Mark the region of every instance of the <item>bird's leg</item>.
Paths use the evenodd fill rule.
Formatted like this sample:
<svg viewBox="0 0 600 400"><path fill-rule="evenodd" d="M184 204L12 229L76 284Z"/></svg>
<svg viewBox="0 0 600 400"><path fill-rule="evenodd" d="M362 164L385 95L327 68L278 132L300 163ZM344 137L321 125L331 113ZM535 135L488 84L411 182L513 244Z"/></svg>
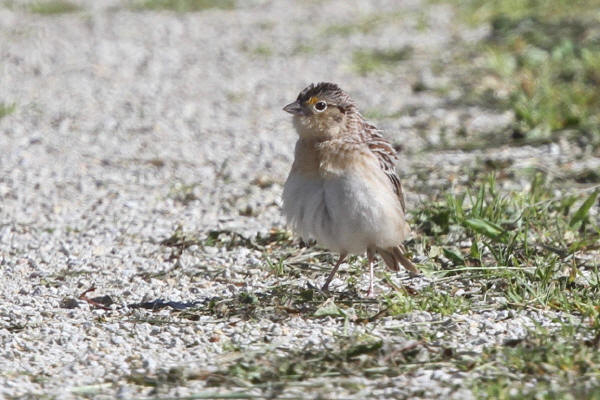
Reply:
<svg viewBox="0 0 600 400"><path fill-rule="evenodd" d="M344 260L347 254L348 253L341 253L338 261L329 275L325 283L321 289L322 291L326 291L328 290L328 286L331 281L333 278L339 267Z"/></svg>
<svg viewBox="0 0 600 400"><path fill-rule="evenodd" d="M369 269L370 277L369 287L367 293L367 297L373 297L373 290L374 272L373 263L375 255L375 251L373 249L369 248L367 250L367 256Z"/></svg>

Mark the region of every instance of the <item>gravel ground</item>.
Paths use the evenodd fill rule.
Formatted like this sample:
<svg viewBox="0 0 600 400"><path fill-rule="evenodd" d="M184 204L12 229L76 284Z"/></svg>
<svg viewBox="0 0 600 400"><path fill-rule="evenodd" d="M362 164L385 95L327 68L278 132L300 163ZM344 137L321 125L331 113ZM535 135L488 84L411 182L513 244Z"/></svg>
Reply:
<svg viewBox="0 0 600 400"><path fill-rule="evenodd" d="M385 115L413 109L397 118L372 118L403 150L399 169L408 191L409 207L427 199L430 194L463 181L460 170L482 158L513 159L520 165L542 165L549 170L571 158L567 144L477 151L420 151L462 128L469 134L502 128L512 121L511 113L494 113L465 105L451 105L460 93L429 90L416 92L411 89L419 82L435 89L447 86L453 76L431 72L464 44L482 37L487 30L459 27L449 6L418 1L240 1L236 9L181 13L131 10L119 1L78 1L84 11L53 16L35 15L19 7L0 7L0 102L16 105L15 112L0 121L0 397L99 398L137 398L156 394L178 396L215 391L228 392L228 385L208 389L206 379L192 379L156 388L137 384L131 376L155 376L176 367L188 374L216 371L243 353L329 347L338 335L369 333L385 339L388 346L404 346L409 340L398 333L408 325L453 332L443 340L460 351L471 352L521 335L535 323L551 326L554 315L529 312L494 311L445 317L420 311L400 319L384 318L373 324L347 324L335 318L313 319L294 316L281 320L204 315L195 321L178 317L170 307L155 312L130 305L159 299L175 302L200 302L212 298L233 298L241 293L265 293L275 285L285 283L301 288L324 281L327 267L291 277L275 277L265 265L262 250L248 246L219 247L206 242L211 231L229 231L250 238L284 226L279 207L282 186L290 166L295 136L288 116L280 109L311 81L335 81L352 94L363 110ZM424 397L469 399L470 394L459 387L468 375L448 365L388 378L319 378L284 388L281 396L348 398ZM411 46L413 55L394 69L363 75L353 70L352 49L400 48ZM332 29L373 14L396 13L394 23L343 37ZM198 241L181 253L161 243L179 229ZM85 290L94 287L89 296L110 296L106 310L79 298ZM597 167L594 160L582 157L570 168ZM431 278L423 277L412 281L417 289ZM343 288L344 281L336 278L332 288ZM393 279L402 282L408 277L402 272ZM377 292L390 290L378 281ZM261 388L248 392L262 397ZM170 323L152 323L165 317Z"/></svg>

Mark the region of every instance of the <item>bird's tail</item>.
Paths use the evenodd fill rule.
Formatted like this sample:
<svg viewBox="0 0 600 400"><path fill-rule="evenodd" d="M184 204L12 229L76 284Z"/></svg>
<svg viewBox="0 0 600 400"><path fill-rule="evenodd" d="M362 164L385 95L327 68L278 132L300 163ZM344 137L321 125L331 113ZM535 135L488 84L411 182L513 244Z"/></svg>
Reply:
<svg viewBox="0 0 600 400"><path fill-rule="evenodd" d="M399 264L401 264L405 269L409 271L411 275L416 275L420 273L420 272L416 267L404 254L405 251L403 246L399 245L394 247L385 249L381 248L376 249L377 253L380 254L386 264L391 270L395 271L399 271Z"/></svg>

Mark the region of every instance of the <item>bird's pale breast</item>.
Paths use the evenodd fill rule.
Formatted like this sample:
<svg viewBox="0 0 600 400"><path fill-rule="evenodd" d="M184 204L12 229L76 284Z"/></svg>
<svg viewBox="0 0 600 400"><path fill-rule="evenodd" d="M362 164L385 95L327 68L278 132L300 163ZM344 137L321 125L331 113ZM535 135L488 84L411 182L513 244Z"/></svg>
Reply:
<svg viewBox="0 0 600 400"><path fill-rule="evenodd" d="M284 188L283 209L289 224L304 239L313 238L321 245L331 250L340 252L363 253L368 246L387 247L394 246L402 242L409 233L399 201L374 155L366 147L358 143L347 143L340 141L331 141L324 143L304 143L301 139L296 146L296 159Z"/></svg>

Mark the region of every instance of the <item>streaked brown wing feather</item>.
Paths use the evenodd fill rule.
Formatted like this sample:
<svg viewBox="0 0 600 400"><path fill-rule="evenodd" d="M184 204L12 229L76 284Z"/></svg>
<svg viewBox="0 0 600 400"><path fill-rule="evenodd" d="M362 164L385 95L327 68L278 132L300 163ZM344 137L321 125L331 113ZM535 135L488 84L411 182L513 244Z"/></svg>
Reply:
<svg viewBox="0 0 600 400"><path fill-rule="evenodd" d="M402 207L404 214L406 211L404 196L402 186L400 180L395 171L395 162L397 158L396 152L392 145L383 137L378 129L373 125L367 122L363 122L363 133L369 148L376 156L379 161L379 165L389 179Z"/></svg>

